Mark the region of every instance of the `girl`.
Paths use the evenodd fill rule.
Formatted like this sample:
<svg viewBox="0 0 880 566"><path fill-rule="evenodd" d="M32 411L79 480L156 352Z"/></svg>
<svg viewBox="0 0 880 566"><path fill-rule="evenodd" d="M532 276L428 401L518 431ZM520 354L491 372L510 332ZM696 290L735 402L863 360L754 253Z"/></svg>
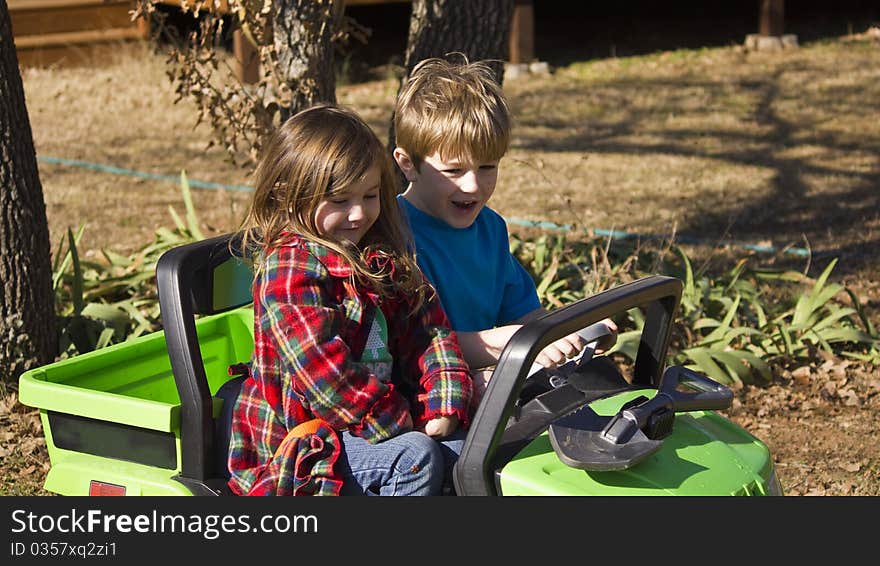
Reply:
<svg viewBox="0 0 880 566"><path fill-rule="evenodd" d="M255 258L254 302L255 344L250 371L234 410L229 486L236 494L344 494L423 495L438 494L456 456L467 421L473 386L456 339L435 294L418 270L398 212L396 179L389 154L369 127L352 111L329 105L318 105L289 118L271 140L256 171L256 191L242 227L245 251ZM451 436L448 448L435 441Z"/></svg>

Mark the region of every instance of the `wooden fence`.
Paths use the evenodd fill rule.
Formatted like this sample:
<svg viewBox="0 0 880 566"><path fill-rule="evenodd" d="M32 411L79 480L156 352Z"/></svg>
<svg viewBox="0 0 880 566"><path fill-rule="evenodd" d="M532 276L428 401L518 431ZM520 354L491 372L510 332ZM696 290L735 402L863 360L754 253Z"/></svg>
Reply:
<svg viewBox="0 0 880 566"><path fill-rule="evenodd" d="M132 22L129 13L134 4L129 0L7 0L19 62L24 66L47 65L69 57L73 54L97 45L111 45L117 42L148 37L148 25L143 21Z"/></svg>

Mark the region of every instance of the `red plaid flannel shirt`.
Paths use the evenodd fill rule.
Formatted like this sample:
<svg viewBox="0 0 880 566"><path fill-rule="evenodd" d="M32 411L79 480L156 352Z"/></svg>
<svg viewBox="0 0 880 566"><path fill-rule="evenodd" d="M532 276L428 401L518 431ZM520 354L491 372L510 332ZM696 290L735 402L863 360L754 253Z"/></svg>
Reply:
<svg viewBox="0 0 880 566"><path fill-rule="evenodd" d="M247 494L256 483L262 486L289 483L287 475L297 473L290 465L278 465L278 450L290 430L309 419L320 418L336 431L347 430L373 444L407 431L407 413L416 427L442 415L457 415L463 428L468 425L472 383L455 335L436 297L413 313L408 297L401 295L380 302L376 294L363 286L352 282L350 266L334 251L293 234L287 243L267 253L254 283L255 345L250 371L235 408L229 462L232 491ZM390 382L380 381L360 360L377 307L381 309L388 323L388 347L395 361Z"/></svg>

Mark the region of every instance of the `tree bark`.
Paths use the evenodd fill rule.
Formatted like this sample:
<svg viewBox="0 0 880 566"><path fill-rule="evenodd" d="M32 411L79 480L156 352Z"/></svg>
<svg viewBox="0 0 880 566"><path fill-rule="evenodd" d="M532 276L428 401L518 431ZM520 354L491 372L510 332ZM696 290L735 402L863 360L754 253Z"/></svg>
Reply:
<svg viewBox="0 0 880 566"><path fill-rule="evenodd" d="M343 13L345 3L341 0L275 0L273 19L273 38L277 59L277 71L285 92L281 93L283 98L289 97L290 105L282 104L282 121L291 115L318 102L336 103L335 88L334 53L332 38L338 29Z"/></svg>
<svg viewBox="0 0 880 566"><path fill-rule="evenodd" d="M503 82L504 61L508 58L510 29L515 0L413 0L408 41L404 62L405 72L401 84L405 82L415 65L422 60L431 57L440 57L452 52L460 52L467 56L469 61L493 60L492 66L499 84ZM394 116L392 115L389 130L388 145L393 150L394 130Z"/></svg>
<svg viewBox="0 0 880 566"><path fill-rule="evenodd" d="M428 57L441 57L450 52L462 52L472 61L488 59L497 60L493 65L500 84L503 78L503 62L508 56L510 27L514 4L513 0L413 0L405 63L406 77L418 62Z"/></svg>
<svg viewBox="0 0 880 566"><path fill-rule="evenodd" d="M6 0L0 0L0 215L0 286L0 378L7 384L16 381L23 371L53 361L58 348L53 299L49 231L33 141Z"/></svg>

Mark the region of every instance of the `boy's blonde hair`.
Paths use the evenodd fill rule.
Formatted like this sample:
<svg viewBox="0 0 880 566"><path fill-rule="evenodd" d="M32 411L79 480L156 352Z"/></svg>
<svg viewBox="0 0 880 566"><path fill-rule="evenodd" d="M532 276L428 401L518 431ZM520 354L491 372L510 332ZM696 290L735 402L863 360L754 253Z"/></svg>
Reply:
<svg viewBox="0 0 880 566"><path fill-rule="evenodd" d="M256 260L256 270L261 269L260 260L264 254L283 243L288 237L284 232L293 232L336 251L346 259L354 271L354 276L384 296L390 294L391 265L384 265L382 269L367 264L365 258L369 253L377 252L394 260L394 283L397 289L417 296L416 307L422 303L429 289L419 276L408 233L400 229L403 224L396 199L398 183L389 154L370 127L353 111L336 105L319 104L293 115L274 133L265 149L255 173L256 185L251 205L242 225L244 252ZM359 244L359 250L352 245L332 240L321 234L315 221L315 211L320 203L340 193L365 176L373 166L378 166L380 175L379 189L380 213Z"/></svg>
<svg viewBox="0 0 880 566"><path fill-rule="evenodd" d="M459 56L459 63L440 58L425 59L416 65L400 92L396 101L394 123L396 145L405 151L417 169L428 155L439 152L442 159L461 159L469 163L496 161L506 153L509 143L511 122L509 109L501 88L488 61L469 62L464 54L450 54Z"/></svg>

